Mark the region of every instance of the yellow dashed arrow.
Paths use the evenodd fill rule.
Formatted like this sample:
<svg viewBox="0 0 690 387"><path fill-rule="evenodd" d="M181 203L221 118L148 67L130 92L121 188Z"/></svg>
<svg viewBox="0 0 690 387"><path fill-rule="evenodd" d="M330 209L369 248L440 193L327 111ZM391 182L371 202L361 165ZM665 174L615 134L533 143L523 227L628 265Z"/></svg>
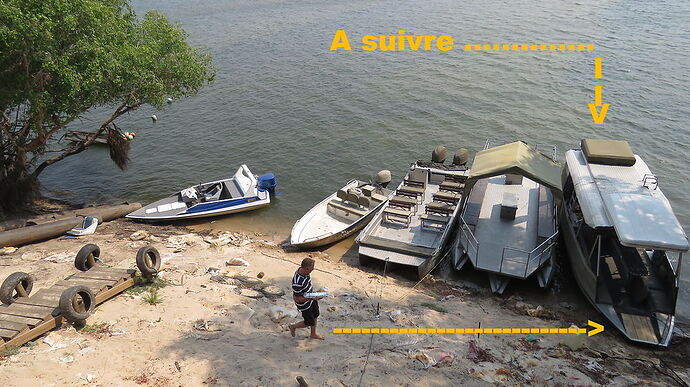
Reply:
<svg viewBox="0 0 690 387"><path fill-rule="evenodd" d="M339 334L394 334L398 333L411 334L583 334L587 333L588 337L604 331L604 326L592 321L588 321L588 325L594 328L588 332L586 328L334 328L332 333Z"/></svg>

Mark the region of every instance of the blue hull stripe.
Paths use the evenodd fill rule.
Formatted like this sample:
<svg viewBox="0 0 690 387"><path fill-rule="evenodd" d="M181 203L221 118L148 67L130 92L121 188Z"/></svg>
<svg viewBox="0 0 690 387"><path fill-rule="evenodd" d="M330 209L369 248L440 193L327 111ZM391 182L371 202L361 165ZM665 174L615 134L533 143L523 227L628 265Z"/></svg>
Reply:
<svg viewBox="0 0 690 387"><path fill-rule="evenodd" d="M253 202L259 200L259 198L255 196L255 197L244 198L236 199L232 199L207 203L201 203L194 206L185 211L184 214L191 214L196 213L216 210L233 207Z"/></svg>

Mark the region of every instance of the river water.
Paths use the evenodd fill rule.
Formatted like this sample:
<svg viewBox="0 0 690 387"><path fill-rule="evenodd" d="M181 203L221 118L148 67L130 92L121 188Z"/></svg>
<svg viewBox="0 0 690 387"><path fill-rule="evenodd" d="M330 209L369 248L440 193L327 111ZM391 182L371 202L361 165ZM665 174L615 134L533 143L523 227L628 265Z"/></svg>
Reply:
<svg viewBox="0 0 690 387"><path fill-rule="evenodd" d="M120 172L108 158L106 149L96 147L48 168L41 179L50 194L81 203L99 203L126 200L147 202L192 184L228 176L244 162L256 173L275 172L280 186L274 204L265 210L215 220L214 226L286 234L293 223L314 204L350 178L368 179L379 169L390 169L398 182L411 160L429 157L434 145L445 144L451 152L458 148L481 149L487 137L501 143L520 139L533 143L557 145L560 155L585 137L627 139L655 173L686 231L690 227L689 181L686 176L690 152L690 110L689 101L690 53L690 2L682 0L645 2L584 0L575 2L507 1L458 2L453 0L409 1L206 1L153 0L133 2L138 14L155 8L183 26L193 44L203 46L212 54L218 73L215 82L195 97L173 103L161 111L143 107L121 121L121 128L139 133L131 148L132 161L128 172ZM450 35L456 42L452 51L367 52L359 49L362 35L394 35L401 29L412 35ZM566 52L464 52L464 44L501 44L505 43L548 44L552 43L595 44L594 51ZM594 125L586 104L592 103L594 85L603 85L603 101L611 104L604 125ZM329 50L335 30L346 29L354 48L351 52ZM94 129L106 110L87 115L75 128ZM603 79L593 79L594 57L603 58ZM687 317L689 294L686 285L677 311ZM155 123L148 117L155 112L160 120Z"/></svg>

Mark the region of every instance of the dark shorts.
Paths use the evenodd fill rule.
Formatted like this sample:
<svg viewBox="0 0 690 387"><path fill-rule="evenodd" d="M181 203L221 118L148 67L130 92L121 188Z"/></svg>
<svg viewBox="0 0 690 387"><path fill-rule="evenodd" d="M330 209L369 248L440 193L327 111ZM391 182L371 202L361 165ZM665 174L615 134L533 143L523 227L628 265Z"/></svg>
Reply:
<svg viewBox="0 0 690 387"><path fill-rule="evenodd" d="M316 324L315 319L320 316L318 302L319 301L315 300L311 303L311 306L306 310L302 311L302 315L304 319L304 322L306 326L313 326Z"/></svg>

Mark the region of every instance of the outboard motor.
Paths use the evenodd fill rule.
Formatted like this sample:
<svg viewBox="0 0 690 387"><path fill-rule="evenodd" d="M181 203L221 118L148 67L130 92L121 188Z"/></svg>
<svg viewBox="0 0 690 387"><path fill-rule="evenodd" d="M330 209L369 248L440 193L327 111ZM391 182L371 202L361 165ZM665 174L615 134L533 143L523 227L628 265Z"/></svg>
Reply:
<svg viewBox="0 0 690 387"><path fill-rule="evenodd" d="M434 149L432 153L432 160L433 162L442 164L445 162L447 155L447 150L445 146L439 145L434 148Z"/></svg>
<svg viewBox="0 0 690 387"><path fill-rule="evenodd" d="M257 184L258 188L266 190L271 194L275 194L275 188L277 184L275 176L273 173L269 173L258 176L257 180Z"/></svg>
<svg viewBox="0 0 690 387"><path fill-rule="evenodd" d="M469 151L465 148L461 148L456 151L456 152L453 158L453 164L456 165L462 166L466 165L469 160Z"/></svg>
<svg viewBox="0 0 690 387"><path fill-rule="evenodd" d="M376 174L374 178L374 182L384 188L391 182L391 178L392 176L390 171L388 170L381 170Z"/></svg>

